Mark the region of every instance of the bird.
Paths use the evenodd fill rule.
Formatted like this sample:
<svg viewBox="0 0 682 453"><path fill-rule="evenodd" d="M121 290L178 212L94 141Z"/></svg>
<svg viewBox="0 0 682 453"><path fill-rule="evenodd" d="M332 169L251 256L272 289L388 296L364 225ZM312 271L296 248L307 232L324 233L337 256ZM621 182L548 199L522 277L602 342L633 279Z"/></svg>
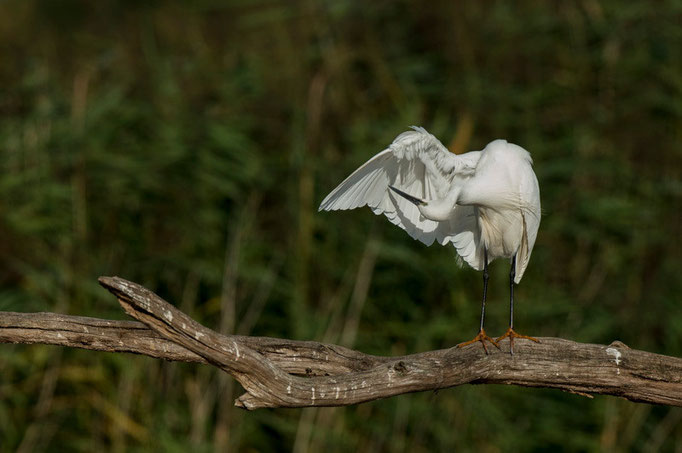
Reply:
<svg viewBox="0 0 682 453"><path fill-rule="evenodd" d="M530 154L522 147L502 139L492 140L483 150L457 154L450 152L437 138L422 127L412 126L409 130L398 135L389 146L362 165L326 196L320 204L318 211L347 210L367 206L377 215L382 214L412 237L428 246L436 242L444 246L450 244L455 248L458 262L483 272L483 290L479 333L471 340L456 345L461 347L480 342L487 355L486 341L500 349L499 342L508 337L512 356L515 338L539 342L536 338L519 334L514 329L514 285L520 282L528 265L537 235L541 218L540 190ZM495 339L486 334L484 326L489 273L488 265L497 258L510 258L510 304L509 327L503 335Z"/></svg>

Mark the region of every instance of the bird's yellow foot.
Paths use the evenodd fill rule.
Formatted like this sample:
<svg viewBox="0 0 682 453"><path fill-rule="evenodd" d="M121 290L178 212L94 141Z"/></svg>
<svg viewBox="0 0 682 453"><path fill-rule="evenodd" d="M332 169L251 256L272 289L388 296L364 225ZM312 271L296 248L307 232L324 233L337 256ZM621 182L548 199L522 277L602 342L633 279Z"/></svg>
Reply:
<svg viewBox="0 0 682 453"><path fill-rule="evenodd" d="M491 343L500 350L499 344L498 346L497 341L487 335L484 329L481 329L477 336L471 340L458 344L457 347L460 348L474 343L480 341L486 354L489 354L486 346L485 341L489 341Z"/></svg>
<svg viewBox="0 0 682 453"><path fill-rule="evenodd" d="M513 356L513 344L514 338L520 338L530 340L538 343L540 342L536 338L524 335L519 334L514 331L510 326L507 331L501 336L494 341L497 343L508 337L510 341L510 352Z"/></svg>

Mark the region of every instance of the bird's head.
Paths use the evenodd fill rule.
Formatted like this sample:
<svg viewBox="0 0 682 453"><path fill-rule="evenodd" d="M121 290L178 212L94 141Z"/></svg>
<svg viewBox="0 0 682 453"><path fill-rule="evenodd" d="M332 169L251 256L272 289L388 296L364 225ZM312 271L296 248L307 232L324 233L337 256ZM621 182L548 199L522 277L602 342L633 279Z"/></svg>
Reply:
<svg viewBox="0 0 682 453"><path fill-rule="evenodd" d="M430 220L439 222L449 219L455 206L460 191L457 187L450 191L446 197L440 199L424 200L406 193L403 191L392 186L388 187L398 195L416 205L422 216Z"/></svg>

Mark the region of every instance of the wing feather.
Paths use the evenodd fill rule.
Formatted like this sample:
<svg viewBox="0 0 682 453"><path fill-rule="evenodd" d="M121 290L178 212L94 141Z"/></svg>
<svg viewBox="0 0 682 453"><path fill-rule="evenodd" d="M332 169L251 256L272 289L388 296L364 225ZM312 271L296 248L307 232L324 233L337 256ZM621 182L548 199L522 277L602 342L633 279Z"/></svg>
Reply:
<svg viewBox="0 0 682 453"><path fill-rule="evenodd" d="M435 240L443 245L452 242L461 258L476 269L480 268L480 251L474 208L470 206L458 206L454 209L451 218L443 222L437 222L424 218L414 204L394 194L387 186L391 185L420 198L429 200L444 197L453 184L461 184L474 173L480 155L478 151L460 155L451 154L436 138L421 127L415 127L400 134L387 149L377 154L349 176L322 201L319 210L346 210L368 205L376 215L384 214L390 222L405 230L411 237L430 246Z"/></svg>
<svg viewBox="0 0 682 453"><path fill-rule="evenodd" d="M536 176L531 170L528 177L522 179L520 190L522 194L523 198L527 200L526 206L524 206L521 213L523 228L521 245L516 256L516 273L515 282L519 283L527 267L536 240L541 218L541 207L539 185Z"/></svg>
<svg viewBox="0 0 682 453"><path fill-rule="evenodd" d="M359 189L362 187L363 182L370 180L374 180L377 184L379 191L386 191L381 187L385 184L388 187L387 167L390 167L394 160L390 150L385 150L375 156L355 171L330 193L321 203L319 210L341 210L352 209L362 206L367 203L368 193L360 193ZM355 202L356 195L359 201ZM357 204L363 201L364 199L364 204Z"/></svg>

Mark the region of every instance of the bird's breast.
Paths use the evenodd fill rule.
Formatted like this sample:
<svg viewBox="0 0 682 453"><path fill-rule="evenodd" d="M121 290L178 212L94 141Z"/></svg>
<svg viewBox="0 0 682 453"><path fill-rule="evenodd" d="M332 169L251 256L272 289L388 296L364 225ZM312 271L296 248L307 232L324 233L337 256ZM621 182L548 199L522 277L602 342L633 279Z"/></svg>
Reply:
<svg viewBox="0 0 682 453"><path fill-rule="evenodd" d="M523 220L521 212L517 210L496 210L488 208L478 208L478 220L482 242L488 250L488 255L490 260L503 257L511 257L517 252L521 245L523 234Z"/></svg>

